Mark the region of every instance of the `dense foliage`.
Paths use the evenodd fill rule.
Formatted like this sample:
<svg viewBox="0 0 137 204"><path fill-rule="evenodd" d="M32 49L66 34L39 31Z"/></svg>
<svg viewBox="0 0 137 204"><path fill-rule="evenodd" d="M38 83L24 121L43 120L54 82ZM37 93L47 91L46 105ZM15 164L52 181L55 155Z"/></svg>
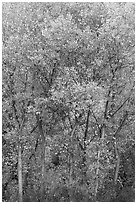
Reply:
<svg viewBox="0 0 137 204"><path fill-rule="evenodd" d="M84 201L134 201L135 180L134 175L134 138L135 134L134 129L134 105L134 81L135 61L134 57L135 35L134 15L135 9L134 3L43 3L25 3L3 3L3 13L2 30L3 46L2 67L3 79L2 84L3 88L2 107L3 112L2 116L3 174L3 201L9 201L13 202L20 201L54 201L58 202L69 201L77 202Z"/></svg>

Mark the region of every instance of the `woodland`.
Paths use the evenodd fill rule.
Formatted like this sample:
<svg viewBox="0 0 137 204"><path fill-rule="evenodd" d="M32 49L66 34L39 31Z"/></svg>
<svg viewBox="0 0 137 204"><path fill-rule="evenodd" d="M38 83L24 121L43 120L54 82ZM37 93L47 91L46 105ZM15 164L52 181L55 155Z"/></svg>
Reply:
<svg viewBox="0 0 137 204"><path fill-rule="evenodd" d="M2 202L135 202L135 196L135 4L131 2L112 3L106 2L44 2L30 2L26 3L22 2L3 2L2 7Z"/></svg>

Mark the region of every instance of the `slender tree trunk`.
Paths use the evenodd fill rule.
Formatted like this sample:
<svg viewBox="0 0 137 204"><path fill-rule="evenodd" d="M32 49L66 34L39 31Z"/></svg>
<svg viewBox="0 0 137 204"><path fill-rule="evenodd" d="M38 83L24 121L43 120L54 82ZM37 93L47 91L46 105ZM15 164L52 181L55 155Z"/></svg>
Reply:
<svg viewBox="0 0 137 204"><path fill-rule="evenodd" d="M105 134L105 126L103 123L101 130L101 136L100 141L101 139L101 144L98 151L97 167L96 171L96 175L95 190L95 198L96 200L99 185L99 173L100 159L101 153L103 146Z"/></svg>
<svg viewBox="0 0 137 204"><path fill-rule="evenodd" d="M22 190L23 189L22 186L22 152L21 154L22 150L21 145L19 141L18 146L18 179L19 193L19 202L22 202L23 201Z"/></svg>
<svg viewBox="0 0 137 204"><path fill-rule="evenodd" d="M86 162L86 146L87 148L86 143L88 132L89 120L90 114L90 110L89 108L87 115L86 124L84 136L83 141L84 142L84 146L82 150L83 150L82 166L82 183L85 184L86 182L86 175L87 171Z"/></svg>
<svg viewBox="0 0 137 204"><path fill-rule="evenodd" d="M100 157L101 151L99 148L98 154L97 167L96 172L96 176L95 189L95 198L96 198L98 190L99 182L99 171Z"/></svg>
<svg viewBox="0 0 137 204"><path fill-rule="evenodd" d="M70 146L69 161L69 202L72 202L73 201L72 194L73 180L72 176L73 170L73 138L75 131L77 127L77 122L74 126L70 136Z"/></svg>
<svg viewBox="0 0 137 204"><path fill-rule="evenodd" d="M87 182L87 172L86 159L86 150L83 150L82 164L82 169L81 167L82 171L82 180L81 182L84 186Z"/></svg>
<svg viewBox="0 0 137 204"><path fill-rule="evenodd" d="M115 174L114 179L114 183L117 184L118 177L120 165L120 158L117 145L116 140L115 142L115 146L116 160L117 158L116 165Z"/></svg>
<svg viewBox="0 0 137 204"><path fill-rule="evenodd" d="M22 202L23 200L23 187L22 176L23 178L22 173L22 152L21 139L23 128L25 121L25 111L23 111L22 118L21 116L22 120L20 123L18 113L17 109L18 110L16 106L16 101L12 98L12 107L14 115L14 117L16 121L18 128L18 134L17 132L18 138L17 142L18 154L18 184L19 196L18 194L19 198L19 202ZM13 97L14 94L11 90L12 96Z"/></svg>
<svg viewBox="0 0 137 204"><path fill-rule="evenodd" d="M118 133L120 132L125 122L128 117L128 113L126 111L121 122L113 137L115 138L115 150L116 158L117 162L116 160L116 166L114 179L114 183L117 184L118 174L119 174L120 162L120 157L118 149L117 140Z"/></svg>
<svg viewBox="0 0 137 204"><path fill-rule="evenodd" d="M68 162L70 162L69 166L70 164L69 173L69 202L70 202L74 201L72 199L72 191L73 181L72 177L73 169L72 165L73 165L72 155L70 155L70 161Z"/></svg>
<svg viewBox="0 0 137 204"><path fill-rule="evenodd" d="M23 178L22 173L22 152L21 139L23 127L25 121L25 117L24 116L21 124L20 126L19 124L19 129L18 133L19 131L18 140L18 180L19 194L19 202L22 202L23 200L23 187L22 176Z"/></svg>
<svg viewBox="0 0 137 204"><path fill-rule="evenodd" d="M45 196L45 138L42 125L42 121L39 114L40 113L36 114L37 121L40 135L41 143L41 185L40 192L41 196L41 200L42 202Z"/></svg>
<svg viewBox="0 0 137 204"><path fill-rule="evenodd" d="M41 200L42 198L42 201L45 196L45 172L46 174L45 169L45 144L43 144L42 149L41 164L42 162L41 173Z"/></svg>

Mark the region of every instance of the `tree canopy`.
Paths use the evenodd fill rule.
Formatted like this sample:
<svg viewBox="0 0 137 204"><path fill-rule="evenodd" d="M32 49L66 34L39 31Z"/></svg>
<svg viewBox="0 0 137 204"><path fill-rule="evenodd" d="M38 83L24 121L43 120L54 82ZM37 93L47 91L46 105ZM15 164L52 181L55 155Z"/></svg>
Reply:
<svg viewBox="0 0 137 204"><path fill-rule="evenodd" d="M135 6L132 2L113 3L103 2L89 3L66 2L18 3L3 3L2 12L2 73L3 77L2 82L2 123L3 179L3 201L36 201L75 202L86 201L120 201L134 201L134 190L135 182L134 171L135 117L135 101L134 97L135 73Z"/></svg>

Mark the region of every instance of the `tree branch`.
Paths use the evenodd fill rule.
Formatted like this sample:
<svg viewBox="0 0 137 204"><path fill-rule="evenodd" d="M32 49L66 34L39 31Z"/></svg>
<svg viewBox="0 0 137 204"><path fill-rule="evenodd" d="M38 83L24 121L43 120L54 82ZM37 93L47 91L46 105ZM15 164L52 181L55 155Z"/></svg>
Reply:
<svg viewBox="0 0 137 204"><path fill-rule="evenodd" d="M15 118L17 122L19 127L20 127L20 123L18 119L17 110L15 104L15 100L12 99L12 106L15 117Z"/></svg>
<svg viewBox="0 0 137 204"><path fill-rule="evenodd" d="M90 110L89 108L87 115L86 126L84 136L83 140L84 138L84 149L87 147L85 145L87 144L85 144L87 136L88 130L89 118L90 114Z"/></svg>
<svg viewBox="0 0 137 204"><path fill-rule="evenodd" d="M34 126L30 132L31 133L33 133L38 126L38 122L36 125L37 126Z"/></svg>
<svg viewBox="0 0 137 204"><path fill-rule="evenodd" d="M94 135L87 144L88 145L92 142L97 135Z"/></svg>
<svg viewBox="0 0 137 204"><path fill-rule="evenodd" d="M77 135L77 139L79 143L79 145L82 151L84 151L85 150L81 143L81 142L78 137Z"/></svg>
<svg viewBox="0 0 137 204"><path fill-rule="evenodd" d="M114 113L110 115L110 118L112 118L124 105L129 99L131 95L132 91L134 87L134 85L133 85L131 90L130 91L129 97L120 105L116 111L114 111Z"/></svg>
<svg viewBox="0 0 137 204"><path fill-rule="evenodd" d="M130 95L118 108L115 112L114 110L114 113L110 115L111 118L121 109L128 100L130 97Z"/></svg>
<svg viewBox="0 0 137 204"><path fill-rule="evenodd" d="M128 113L126 112L122 121L120 125L114 134L113 138L114 136L114 139L117 135L119 131L120 133L120 131L122 128L122 127L128 116Z"/></svg>

